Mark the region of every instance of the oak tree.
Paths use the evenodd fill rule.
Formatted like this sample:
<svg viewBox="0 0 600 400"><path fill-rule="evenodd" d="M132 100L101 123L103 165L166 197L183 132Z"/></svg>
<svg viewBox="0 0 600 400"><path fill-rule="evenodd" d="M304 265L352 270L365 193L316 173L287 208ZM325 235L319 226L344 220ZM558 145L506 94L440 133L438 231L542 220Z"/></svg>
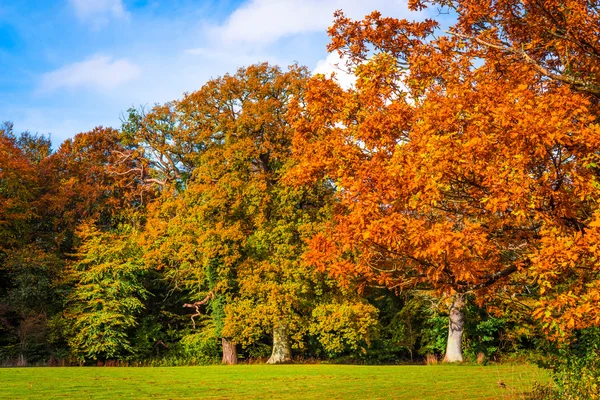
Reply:
<svg viewBox="0 0 600 400"><path fill-rule="evenodd" d="M462 361L461 340L464 323L464 297L473 292L482 301L513 280L523 283L510 289L515 293L534 278L544 291L554 286L553 277L574 274L570 290L578 291L571 302L580 317L567 323L567 327L592 323L582 307L594 307L591 300L597 292L597 266L583 262L581 246L596 251L585 241L593 240L597 190L594 162L599 143L596 102L590 91L543 73L539 65L505 50L487 46L459 34L461 14L454 35L435 36L437 21L412 22L384 17L375 12L361 21L352 21L338 11L331 33L330 51L340 51L357 77L356 87L344 90L327 77L317 77L310 82L305 104L298 104L295 146L300 165L293 176L299 183L325 179L336 185L339 203L328 233L313 237L311 261L339 276L356 276L394 289L429 288L451 297L449 336L446 360ZM556 260L557 253L573 259L572 263ZM555 309L552 326L560 326ZM553 312L544 304L541 314ZM566 300L559 301L564 313Z"/></svg>

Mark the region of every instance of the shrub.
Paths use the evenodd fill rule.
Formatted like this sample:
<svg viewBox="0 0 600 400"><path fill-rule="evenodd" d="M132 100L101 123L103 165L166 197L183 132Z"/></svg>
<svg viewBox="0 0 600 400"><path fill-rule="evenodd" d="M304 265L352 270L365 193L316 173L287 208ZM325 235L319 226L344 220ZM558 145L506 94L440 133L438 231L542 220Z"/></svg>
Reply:
<svg viewBox="0 0 600 400"><path fill-rule="evenodd" d="M542 367L550 367L553 371L553 377L554 385L535 388L533 396L537 399L594 400L600 399L600 328L595 327L579 331L570 343L551 346L552 355Z"/></svg>

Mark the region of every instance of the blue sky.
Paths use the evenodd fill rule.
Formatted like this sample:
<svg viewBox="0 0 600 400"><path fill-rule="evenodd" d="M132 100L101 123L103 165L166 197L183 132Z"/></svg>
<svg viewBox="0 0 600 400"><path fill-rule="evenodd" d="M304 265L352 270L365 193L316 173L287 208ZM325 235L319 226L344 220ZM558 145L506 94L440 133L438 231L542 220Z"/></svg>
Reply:
<svg viewBox="0 0 600 400"><path fill-rule="evenodd" d="M319 72L331 70L336 57L327 53L325 47L328 41L326 30L331 23L334 10L342 9L352 18L360 18L376 9L389 16L422 19L424 15L408 12L405 0L195 0L0 0L0 121L13 121L17 132L27 130L44 134L51 133L55 145L70 137L99 125L119 127L121 114L131 106L150 105L180 98L183 93L199 89L208 79L235 71L238 67L264 61L284 66L297 62Z"/></svg>

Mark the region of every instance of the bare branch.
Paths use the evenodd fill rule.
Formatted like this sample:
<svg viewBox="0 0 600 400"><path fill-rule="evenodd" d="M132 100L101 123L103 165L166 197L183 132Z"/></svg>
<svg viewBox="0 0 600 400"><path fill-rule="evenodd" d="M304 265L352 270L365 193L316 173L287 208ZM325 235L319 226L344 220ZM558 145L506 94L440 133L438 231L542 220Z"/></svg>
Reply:
<svg viewBox="0 0 600 400"><path fill-rule="evenodd" d="M199 308L202 305L206 304L209 300L214 298L214 293L215 289L212 289L203 300L190 304L184 304L183 307L191 308L195 308L196 312L196 313L191 316L191 321L192 319L194 330L196 327L194 317L202 315Z"/></svg>

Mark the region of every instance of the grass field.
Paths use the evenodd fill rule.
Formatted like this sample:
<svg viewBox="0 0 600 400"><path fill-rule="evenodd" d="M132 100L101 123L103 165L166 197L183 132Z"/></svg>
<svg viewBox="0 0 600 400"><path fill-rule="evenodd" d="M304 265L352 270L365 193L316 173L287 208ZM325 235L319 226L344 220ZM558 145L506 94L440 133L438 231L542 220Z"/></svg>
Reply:
<svg viewBox="0 0 600 400"><path fill-rule="evenodd" d="M523 399L534 382L549 382L548 373L533 366L522 365L480 366L437 365L433 366L366 366L322 365L249 365L193 367L118 368L112 367L14 368L0 369L0 399L52 399L149 398L172 399L188 398L211 399L250 399L254 398L285 399L309 398L330 399L368 399L385 398L408 399ZM505 384L507 388L502 388L499 381Z"/></svg>

